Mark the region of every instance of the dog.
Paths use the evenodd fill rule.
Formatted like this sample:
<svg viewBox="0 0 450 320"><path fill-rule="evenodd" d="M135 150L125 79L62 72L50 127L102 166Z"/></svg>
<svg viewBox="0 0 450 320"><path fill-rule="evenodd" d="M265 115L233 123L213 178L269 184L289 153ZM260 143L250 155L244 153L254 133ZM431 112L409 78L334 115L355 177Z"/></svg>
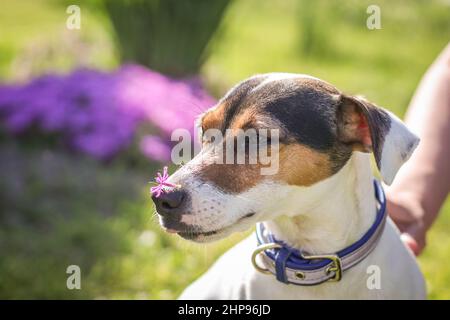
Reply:
<svg viewBox="0 0 450 320"><path fill-rule="evenodd" d="M234 138L232 133L239 129L277 129L279 133L279 170L274 175L260 175L261 164L221 164L209 141L203 139L201 152L174 173L168 181L179 186L165 192L159 197L153 197L162 227L167 231L196 242L208 242L224 238L234 232L248 230L257 223L262 230L260 236L268 239L264 244L253 234L224 254L212 267L181 294L180 299L424 299L426 295L424 280L413 254L401 241L399 231L388 217L382 220L381 203L375 196L377 189L371 167L372 152L384 183L391 184L399 168L410 157L419 140L396 116L360 97L345 94L327 82L310 76L297 74L272 73L254 76L236 85L213 107L200 116L198 124L201 134L210 129L231 132L221 143ZM360 257L347 263L336 254L344 248L352 248L359 243L367 246L359 250ZM369 242L364 236L373 228L377 230ZM307 266L322 264L322 269L311 272ZM294 270L295 259L306 269Z"/></svg>

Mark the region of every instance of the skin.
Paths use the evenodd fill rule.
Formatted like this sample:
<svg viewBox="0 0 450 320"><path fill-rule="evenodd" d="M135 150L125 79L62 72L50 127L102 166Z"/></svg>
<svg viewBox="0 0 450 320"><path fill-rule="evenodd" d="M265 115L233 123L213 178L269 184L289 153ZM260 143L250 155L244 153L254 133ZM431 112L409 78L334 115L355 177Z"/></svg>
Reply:
<svg viewBox="0 0 450 320"><path fill-rule="evenodd" d="M421 138L420 144L409 160L398 173L393 185L387 188L388 210L391 217L403 233L402 238L407 245L411 248L416 255L420 254L426 245L426 234L438 215L440 209L448 194L450 187L450 146L448 139L450 135L450 43L443 51L425 74L409 106L405 121L409 128Z"/></svg>

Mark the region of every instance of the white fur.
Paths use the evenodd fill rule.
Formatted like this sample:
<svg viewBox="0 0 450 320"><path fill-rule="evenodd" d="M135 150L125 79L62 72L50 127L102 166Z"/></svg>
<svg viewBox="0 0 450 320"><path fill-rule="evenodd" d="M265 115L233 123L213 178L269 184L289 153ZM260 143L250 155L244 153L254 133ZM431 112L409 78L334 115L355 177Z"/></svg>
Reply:
<svg viewBox="0 0 450 320"><path fill-rule="evenodd" d="M195 179L185 180L200 191L190 195L199 198L193 201L194 207L202 207L201 201L215 199L221 203L220 215L211 211L201 212L197 222L202 224L205 228L225 228L223 233L203 240L212 240L218 237L223 237L236 230L246 229L256 221L265 221L267 227L276 237L311 253L328 253L337 251L357 240L373 223L376 213L372 177L368 155L356 152L346 165L335 175L310 187L301 187L278 184L265 180L253 188L237 196L226 195L210 185L196 185ZM180 298L185 299L421 299L425 298L425 290L424 281L413 254L406 248L400 239L398 231L389 219L383 234L377 246L372 253L359 264L345 272L340 282L329 282L314 286L302 286L288 285L278 282L273 275L264 275L256 271L250 262L250 258L256 246L254 235L243 241L226 253L213 265L209 271L185 290ZM381 271L381 289L369 290L366 284L368 277L367 268L372 265L377 265ZM246 220L241 218L250 209L258 214ZM189 172L191 168L185 167L185 174ZM209 220L204 216L210 216Z"/></svg>
<svg viewBox="0 0 450 320"><path fill-rule="evenodd" d="M389 114L391 121L390 129L387 135L385 136L382 151L380 172L384 182L390 185L393 181L398 170L399 170L403 163L407 161L418 144L420 139L408 129L402 121L389 111L385 110Z"/></svg>
<svg viewBox="0 0 450 320"><path fill-rule="evenodd" d="M266 85L270 83L275 81L279 81L287 79L300 78L304 78L323 81L319 79L309 75L303 74L283 73L279 73L273 72L275 73L271 73L267 74L267 78L264 80L258 85L253 89L250 91L256 91L261 89Z"/></svg>

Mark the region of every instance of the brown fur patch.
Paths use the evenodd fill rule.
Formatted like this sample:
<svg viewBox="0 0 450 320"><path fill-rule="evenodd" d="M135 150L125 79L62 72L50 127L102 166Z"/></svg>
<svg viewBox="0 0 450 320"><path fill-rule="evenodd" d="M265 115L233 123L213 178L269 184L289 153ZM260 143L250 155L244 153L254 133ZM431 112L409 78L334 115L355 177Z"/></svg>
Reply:
<svg viewBox="0 0 450 320"><path fill-rule="evenodd" d="M226 152L225 140L223 148L224 155L223 160L224 164L208 164L202 167L198 171L198 175L203 181L212 183L219 188L227 192L234 193L240 193L256 185L261 178L259 164L248 164L248 158L246 157L246 164L225 164ZM203 131L213 128L222 129L225 118L225 114L230 106L226 100L221 105L206 114L202 119L202 127ZM247 109L234 120L230 129L241 129L245 130L247 125L254 121L254 117L256 110L252 108ZM234 138L230 136L226 139Z"/></svg>
<svg viewBox="0 0 450 320"><path fill-rule="evenodd" d="M332 162L328 154L318 152L306 146L295 143L287 145L280 145L279 172L272 176L267 176L261 175L262 164L256 164L252 165L248 164L244 165L232 164L210 164L203 167L198 171L200 178L206 182L210 182L219 188L230 193L241 193L257 185L263 179L267 179L277 181L281 181L291 185L308 186L327 178L333 174Z"/></svg>
<svg viewBox="0 0 450 320"><path fill-rule="evenodd" d="M215 108L213 110L209 111L202 117L201 124L203 132L207 131L206 130L214 128L215 129L220 129L223 123L227 106L225 103L219 105Z"/></svg>
<svg viewBox="0 0 450 320"><path fill-rule="evenodd" d="M260 181L262 177L260 173L260 165L256 164L255 165L221 164L210 164L205 166L199 170L199 175L202 180L212 182L214 185L223 190L230 193L240 193L245 191L256 185Z"/></svg>
<svg viewBox="0 0 450 320"><path fill-rule="evenodd" d="M256 118L258 111L259 110L255 107L247 107L246 109L237 115L233 121L230 126L230 129L240 129L247 130L245 129L256 127L251 124L257 123L256 122Z"/></svg>
<svg viewBox="0 0 450 320"><path fill-rule="evenodd" d="M294 144L285 145L280 148L280 154L279 173L274 176L274 180L283 181L291 185L305 186L309 186L330 176L333 174L332 164L330 157L327 153L321 153L301 144L294 143Z"/></svg>

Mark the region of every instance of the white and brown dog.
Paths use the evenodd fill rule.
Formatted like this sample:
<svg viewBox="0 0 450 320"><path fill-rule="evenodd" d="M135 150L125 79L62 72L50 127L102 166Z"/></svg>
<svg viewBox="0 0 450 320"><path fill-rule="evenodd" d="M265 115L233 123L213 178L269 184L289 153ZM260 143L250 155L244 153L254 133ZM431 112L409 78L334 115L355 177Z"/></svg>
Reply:
<svg viewBox="0 0 450 320"><path fill-rule="evenodd" d="M276 257L278 247L270 246L265 250L255 251L258 245L254 235L244 240L222 256L211 269L183 292L181 299L420 299L426 297L423 277L412 254L400 240L399 232L389 218L380 228L378 236L362 241L367 243L373 240L370 248L362 248L368 252L344 268L336 253L359 242L374 225L379 210L374 187L369 152L373 153L384 182L390 184L402 164L408 159L418 143L418 138L394 115L360 98L346 95L324 81L309 76L290 74L266 74L252 77L232 88L218 104L203 114L199 122L203 132L212 128L222 131L244 129L279 129L279 171L272 175L260 175L261 164L220 164L209 140L204 142L199 154L170 177L169 181L180 186L153 198L163 227L170 232L175 232L184 238L198 242L206 242L224 238L233 232L246 230L261 221L265 232L281 246L289 248L282 261L270 261L269 250ZM337 272L344 270L340 281L315 281L296 286L292 277L297 276L300 280L310 277L308 270L293 273L286 262L293 251L318 256L312 263L324 262L328 267L325 274L336 280ZM371 287L368 280L373 270L377 271L377 285ZM252 255L255 260L256 268L251 262ZM268 274L260 273L263 268ZM234 138L227 135L225 140Z"/></svg>

